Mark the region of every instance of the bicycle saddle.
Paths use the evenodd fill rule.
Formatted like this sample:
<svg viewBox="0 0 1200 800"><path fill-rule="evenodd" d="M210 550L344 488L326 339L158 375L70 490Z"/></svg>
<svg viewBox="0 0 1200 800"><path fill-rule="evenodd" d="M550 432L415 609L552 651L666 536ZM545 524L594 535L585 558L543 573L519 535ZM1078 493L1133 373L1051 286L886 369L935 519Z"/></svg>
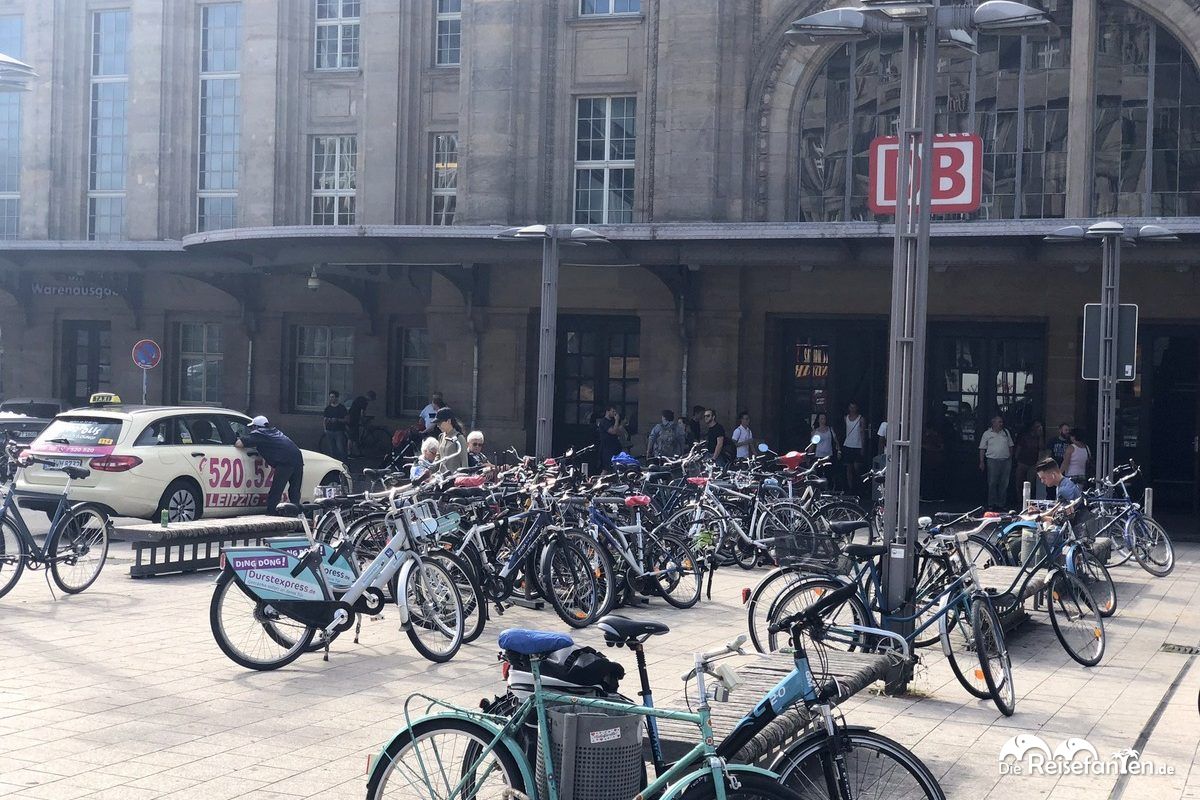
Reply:
<svg viewBox="0 0 1200 800"><path fill-rule="evenodd" d="M67 465L59 469L71 479L76 480L86 478L92 473L89 469Z"/></svg>
<svg viewBox="0 0 1200 800"><path fill-rule="evenodd" d="M649 506L651 502L651 498L645 495L637 494L625 498L624 503L627 508L632 508Z"/></svg>
<svg viewBox="0 0 1200 800"><path fill-rule="evenodd" d="M654 635L660 635L668 633L670 629L667 625L658 622L633 620L617 615L607 615L598 621L598 627L604 632L606 643L610 645L622 645L634 642L642 642Z"/></svg>
<svg viewBox="0 0 1200 800"><path fill-rule="evenodd" d="M498 639L498 644L503 650L527 656L545 655L560 649L574 645L574 641L570 636L560 633L527 629L513 628L502 631Z"/></svg>
<svg viewBox="0 0 1200 800"><path fill-rule="evenodd" d="M844 551L846 555L857 560L863 560L876 557L882 555L887 552L887 545L873 545L851 544L845 547Z"/></svg>
<svg viewBox="0 0 1200 800"><path fill-rule="evenodd" d="M282 516L295 517L301 515L301 510L299 506L289 502L282 502L277 505L274 512L275 516Z"/></svg>
<svg viewBox="0 0 1200 800"><path fill-rule="evenodd" d="M845 536L850 535L861 529L868 528L870 523L864 519L862 520L840 521L830 521L828 525L831 532L839 536Z"/></svg>
<svg viewBox="0 0 1200 800"><path fill-rule="evenodd" d="M324 498L316 503L323 509L342 508L348 508L353 506L358 502L355 498L343 496L336 497Z"/></svg>
<svg viewBox="0 0 1200 800"><path fill-rule="evenodd" d="M310 514L321 510L324 508L323 501L316 501L314 502L303 502L298 506L302 512L306 514Z"/></svg>

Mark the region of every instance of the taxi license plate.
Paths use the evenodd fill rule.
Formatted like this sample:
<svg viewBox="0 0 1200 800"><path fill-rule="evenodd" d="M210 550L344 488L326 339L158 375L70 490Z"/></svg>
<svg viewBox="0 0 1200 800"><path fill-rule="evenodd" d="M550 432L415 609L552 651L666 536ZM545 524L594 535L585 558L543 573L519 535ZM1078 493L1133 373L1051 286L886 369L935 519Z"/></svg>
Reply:
<svg viewBox="0 0 1200 800"><path fill-rule="evenodd" d="M76 467L82 467L83 463L82 459L74 458L56 458L51 460L53 460L56 466L61 467L69 466Z"/></svg>

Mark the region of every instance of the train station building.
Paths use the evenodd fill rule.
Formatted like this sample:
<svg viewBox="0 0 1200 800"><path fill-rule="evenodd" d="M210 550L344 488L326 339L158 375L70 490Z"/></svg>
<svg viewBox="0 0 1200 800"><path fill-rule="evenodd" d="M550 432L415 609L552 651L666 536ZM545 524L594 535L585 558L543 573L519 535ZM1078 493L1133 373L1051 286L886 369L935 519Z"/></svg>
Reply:
<svg viewBox="0 0 1200 800"><path fill-rule="evenodd" d="M874 137L894 133L900 91L898 39L816 47L786 37L791 20L839 2L780 0L250 0L0 0L0 49L39 71L30 93L0 95L0 389L4 396L57 396L79 404L94 390L140 396L141 374L128 355L134 342L149 337L164 345L163 363L150 374L150 403L213 403L267 415L309 447L317 442L327 390L379 393L369 413L394 425L409 423L436 389L494 448L533 449L541 247L494 238L510 225L584 225L609 241L562 251L554 421L556 449L591 441L593 415L611 402L632 416L641 442L664 408L712 407L728 427L746 409L759 437L782 448L799 444L820 410L838 419L853 400L873 423L884 419L892 226L868 206L868 150ZM1083 305L1100 297L1100 244L1045 242L1058 227L1104 219L1168 227L1181 241L1125 248L1121 300L1140 306L1139 353L1135 378L1121 384L1117 456L1145 463L1160 505L1194 511L1200 427L1200 9L1187 0L1040 0L1058 27L1051 36L980 36L974 53L944 49L938 67L938 131L979 133L985 145L981 210L933 223L926 415L943 427L958 492L972 491L978 437L996 412L1016 431L1036 419L1094 429L1095 387L1080 380Z"/></svg>

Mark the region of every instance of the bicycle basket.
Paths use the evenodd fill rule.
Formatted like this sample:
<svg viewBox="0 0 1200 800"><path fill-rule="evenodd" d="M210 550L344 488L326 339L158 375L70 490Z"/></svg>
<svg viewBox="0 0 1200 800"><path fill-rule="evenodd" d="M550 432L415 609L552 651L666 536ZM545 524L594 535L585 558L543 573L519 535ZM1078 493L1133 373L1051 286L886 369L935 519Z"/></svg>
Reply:
<svg viewBox="0 0 1200 800"><path fill-rule="evenodd" d="M636 796L643 787L642 716L594 709L578 713L550 707L547 711L550 730L551 750L560 800L609 800ZM537 762L538 796L549 796L545 764L544 742L539 742Z"/></svg>
<svg viewBox="0 0 1200 800"><path fill-rule="evenodd" d="M809 568L818 571L844 573L848 571L848 560L843 556L838 542L828 533L807 531L782 535L776 538L775 543L776 558L780 566Z"/></svg>

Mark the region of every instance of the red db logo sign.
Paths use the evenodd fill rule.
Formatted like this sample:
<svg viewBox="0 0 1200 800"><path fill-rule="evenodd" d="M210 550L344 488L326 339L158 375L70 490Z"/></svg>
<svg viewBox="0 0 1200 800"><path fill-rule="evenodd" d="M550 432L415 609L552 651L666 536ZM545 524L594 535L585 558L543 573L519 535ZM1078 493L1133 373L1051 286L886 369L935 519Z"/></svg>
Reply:
<svg viewBox="0 0 1200 800"><path fill-rule="evenodd" d="M934 213L964 213L976 211L980 207L982 176L982 139L976 134L937 134L934 139L931 208ZM897 137L877 137L871 144L869 164L869 179L871 188L868 204L872 211L878 214L892 215L896 212L899 141Z"/></svg>

